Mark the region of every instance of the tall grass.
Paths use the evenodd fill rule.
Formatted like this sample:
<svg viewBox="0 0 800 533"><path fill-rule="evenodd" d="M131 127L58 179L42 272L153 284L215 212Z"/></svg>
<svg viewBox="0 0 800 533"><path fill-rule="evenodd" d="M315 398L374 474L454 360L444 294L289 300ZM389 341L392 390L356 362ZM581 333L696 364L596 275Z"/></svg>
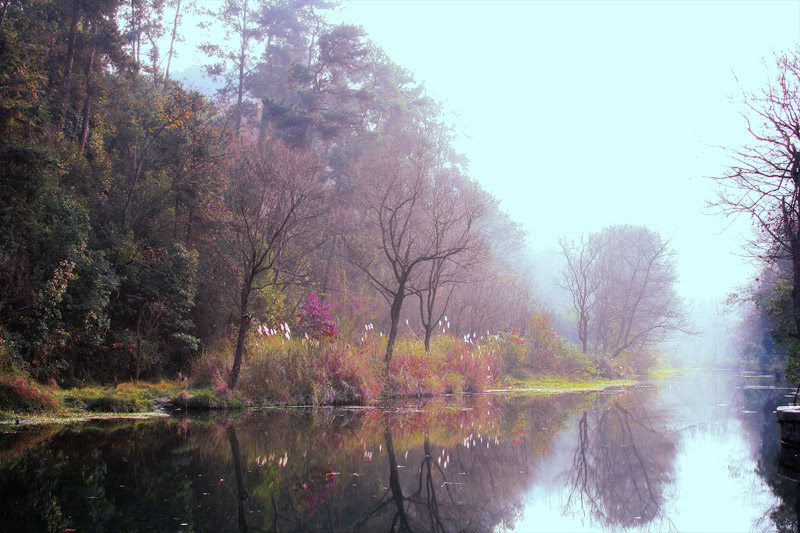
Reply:
<svg viewBox="0 0 800 533"><path fill-rule="evenodd" d="M255 334L250 338L248 354L245 359L237 390L245 402L254 405L321 405L362 404L376 399L382 388L380 361L376 359L374 351L365 349L340 341L331 343L324 340L288 339L281 335L265 336ZM214 386L216 390L224 387L230 367L229 358L225 352L217 351L205 355L195 366L193 375L197 384Z"/></svg>
<svg viewBox="0 0 800 533"><path fill-rule="evenodd" d="M460 338L444 333L434 336L427 353L421 340L407 337L398 339L389 366L384 361L386 339L367 325L359 338L351 342L332 335L316 339L312 336L293 337L286 323L278 330L259 327L249 338L248 351L236 391L237 398L250 405L348 405L369 403L382 395L393 397L431 396L467 392L480 392L497 385L507 376L524 380L542 376L557 376L568 379L621 376L632 372L624 358L612 361L589 357L558 335L546 315L534 315L526 336L516 332L493 335L478 339L468 336ZM219 397L232 398L226 386L231 362L232 347L228 346L205 354L193 367L194 386L210 386Z"/></svg>
<svg viewBox="0 0 800 533"><path fill-rule="evenodd" d="M277 405L284 404L323 405L362 404L371 402L381 395L398 396L427 396L450 393L483 391L497 381L502 365L501 359L495 351L448 335L435 336L427 355L421 340L399 339L388 370L384 361L385 338L369 332L353 343L338 339L333 342L302 338L291 338L287 335L253 335L249 341L249 348L236 391L246 403L253 405ZM196 386L211 386L223 394L230 366L230 350L222 349L204 355L194 366L193 375Z"/></svg>
<svg viewBox="0 0 800 533"><path fill-rule="evenodd" d="M502 365L502 359L497 351L485 345L468 342L450 335L443 334L433 337L430 350L426 355L423 344L420 340L401 339L396 345L387 378L389 390L395 396L435 395L462 392L481 392L497 381Z"/></svg>

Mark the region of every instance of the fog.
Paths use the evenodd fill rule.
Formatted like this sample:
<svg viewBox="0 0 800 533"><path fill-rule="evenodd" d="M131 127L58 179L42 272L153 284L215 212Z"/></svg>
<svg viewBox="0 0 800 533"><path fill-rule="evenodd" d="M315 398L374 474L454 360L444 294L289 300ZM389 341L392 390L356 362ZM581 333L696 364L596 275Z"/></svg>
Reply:
<svg viewBox="0 0 800 533"><path fill-rule="evenodd" d="M558 235L573 236L614 224L642 224L669 238L678 255L680 293L688 298L725 297L754 272L740 248L750 233L749 221L728 221L704 214L705 202L713 198L713 188L706 177L721 175L729 161L725 148L737 147L748 141L740 94L763 86L771 69L773 53L793 48L800 38L800 5L787 2L562 2L388 2L346 2L339 19L364 26L372 40L426 84L428 94L445 102L462 134L457 145L470 159L470 174L500 199L503 208L530 231L532 248L539 250L555 249Z"/></svg>
<svg viewBox="0 0 800 533"><path fill-rule="evenodd" d="M748 143L742 94L762 88L774 71L774 54L795 47L800 37L800 4L785 2L646 2L456 2L346 1L329 20L363 26L368 38L423 84L427 95L444 103L445 116L456 132L454 147L468 158L470 175L498 199L502 208L528 232L528 265L537 298L568 324L569 296L558 286L564 261L558 249L558 237L574 238L616 224L643 225L668 239L677 259L677 290L693 309L722 306L727 317L740 311L722 303L752 281L757 266L743 247L753 234L749 219L720 217L707 205L716 198L711 176L720 176L731 162L730 150ZM194 69L205 60L193 47L213 33L213 25L206 31L189 32L175 63L179 69ZM203 90L210 86L195 73L187 79ZM707 325L695 328L702 337Z"/></svg>

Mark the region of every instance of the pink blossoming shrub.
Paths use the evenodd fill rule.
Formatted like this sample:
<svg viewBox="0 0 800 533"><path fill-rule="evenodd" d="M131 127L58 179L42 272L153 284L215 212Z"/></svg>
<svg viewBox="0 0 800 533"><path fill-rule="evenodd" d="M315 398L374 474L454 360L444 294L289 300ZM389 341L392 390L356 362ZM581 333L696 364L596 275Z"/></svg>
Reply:
<svg viewBox="0 0 800 533"><path fill-rule="evenodd" d="M334 341L337 335L337 326L331 313L328 305L320 300L313 291L308 297L306 303L300 308L300 312L297 316L299 323L299 328L301 332L316 340L327 338L330 342Z"/></svg>

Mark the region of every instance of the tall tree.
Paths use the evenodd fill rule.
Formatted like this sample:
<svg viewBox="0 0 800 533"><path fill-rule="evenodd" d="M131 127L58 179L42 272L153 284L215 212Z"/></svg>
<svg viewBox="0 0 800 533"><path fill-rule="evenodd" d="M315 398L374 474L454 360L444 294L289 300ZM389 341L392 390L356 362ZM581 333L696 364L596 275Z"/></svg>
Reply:
<svg viewBox="0 0 800 533"><path fill-rule="evenodd" d="M411 128L385 140L379 150L361 163L359 171L365 190L364 219L356 222L360 227L343 235L350 259L370 280L373 286L389 304L390 328L385 355L386 366L390 363L398 331L403 303L406 297L417 292L415 285L425 266L438 260L455 260L469 250L475 236L472 231L482 211L468 204L463 211L459 209L443 212L437 203L445 198L434 193L436 174L442 167L443 149L438 124L429 124ZM442 230L438 239L435 228L438 224Z"/></svg>
<svg viewBox="0 0 800 533"><path fill-rule="evenodd" d="M206 67L209 74L223 79L226 85L220 90L223 95L234 97L234 125L236 133L240 132L244 111L245 84L247 78L253 70L261 53L257 48L264 36L264 29L259 25L260 10L263 0L225 0L216 10L201 8L200 13L221 23L224 29L224 38L202 44L199 49L209 56L218 58L219 62ZM203 27L209 27L204 22Z"/></svg>
<svg viewBox="0 0 800 533"><path fill-rule="evenodd" d="M791 265L791 312L793 328L785 334L792 339L800 339L800 60L796 51L776 56L777 74L761 91L743 95L748 112L744 117L753 142L731 152L733 163L724 175L715 178L718 188L718 197L711 205L724 215L735 216L742 214L750 217L759 235L751 242L752 252L770 262L780 259L788 260Z"/></svg>
<svg viewBox="0 0 800 533"><path fill-rule="evenodd" d="M323 190L319 180L319 166L308 152L287 147L278 141L242 147L234 153L227 174L230 181L226 196L229 212L228 237L232 264L239 277L238 311L239 317L237 340L228 386L232 390L237 383L246 346L247 335L251 321L249 305L252 293L270 286L296 281L302 258L315 243L311 237L313 229L310 221L319 215Z"/></svg>
<svg viewBox="0 0 800 533"><path fill-rule="evenodd" d="M589 236L582 236L578 242L560 238L559 243L566 261L565 267L562 271L562 287L570 293L573 308L577 315L577 330L583 353L587 352L590 320L597 301L600 281L598 277L597 261L600 254L600 244L598 236L589 234Z"/></svg>
<svg viewBox="0 0 800 533"><path fill-rule="evenodd" d="M166 89L169 78L172 60L177 54L175 47L176 42L180 42L184 40L178 33L179 28L184 14L187 9L194 9L195 1L171 0L170 5L174 6L175 12L172 23L170 42L169 48L167 54L167 60L164 73L164 88Z"/></svg>
<svg viewBox="0 0 800 533"><path fill-rule="evenodd" d="M467 280L468 271L481 260L484 249L482 237L473 224L485 215L487 199L477 185L459 174L454 168L440 170L434 175L429 197L424 206L429 224L425 230L432 238L434 251L462 248L459 253L450 255L440 254L421 266L421 275L412 280L412 286L419 299L420 319L423 327L425 351L429 352L432 333L446 314L448 305L456 285ZM467 232L462 231L464 227L470 227ZM447 293L442 301L442 291Z"/></svg>
<svg viewBox="0 0 800 533"><path fill-rule="evenodd" d="M579 338L584 345L591 340L595 350L615 357L626 351L642 353L663 340L670 332L686 330L683 305L675 290L677 276L674 254L660 235L641 226L622 225L605 228L601 232L583 237L579 244L561 242L567 263L564 272L564 288L570 292L578 317Z"/></svg>

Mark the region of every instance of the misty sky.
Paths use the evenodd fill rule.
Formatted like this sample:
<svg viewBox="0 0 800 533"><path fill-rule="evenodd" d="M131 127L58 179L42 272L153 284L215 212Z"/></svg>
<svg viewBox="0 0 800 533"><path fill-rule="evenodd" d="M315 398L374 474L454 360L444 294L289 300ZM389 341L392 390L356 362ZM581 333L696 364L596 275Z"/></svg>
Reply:
<svg viewBox="0 0 800 533"><path fill-rule="evenodd" d="M751 231L745 219L725 230L731 222L700 213L714 192L708 176L723 174L728 159L722 147L735 147L747 142L740 92L763 87L772 69L774 53L792 49L800 42L800 1L763 2L547 2L417 1L355 0L346 3L331 19L363 26L370 39L426 86L428 95L444 102L461 136L455 146L470 158L470 175L501 200L502 208L529 230L533 249L556 248L559 234L571 237L615 223L643 224L669 238L678 253L681 292L688 297L723 297L752 274L741 255L741 244ZM186 52L180 57L184 67L198 58Z"/></svg>
<svg viewBox="0 0 800 533"><path fill-rule="evenodd" d="M457 146L471 159L470 174L501 200L503 208L530 230L533 248L555 247L558 234L575 235L616 223L644 224L670 238L679 255L682 291L686 296L721 296L748 277L738 245L751 228L746 220L719 236L729 222L701 214L705 200L714 197L706 176L722 174L728 157L719 147L740 145L747 140L741 115L741 89L756 89L766 83L774 52L790 49L800 43L800 2L548 2L362 1L347 2L339 18L363 26L373 41L425 83L429 95L446 101L464 135Z"/></svg>

